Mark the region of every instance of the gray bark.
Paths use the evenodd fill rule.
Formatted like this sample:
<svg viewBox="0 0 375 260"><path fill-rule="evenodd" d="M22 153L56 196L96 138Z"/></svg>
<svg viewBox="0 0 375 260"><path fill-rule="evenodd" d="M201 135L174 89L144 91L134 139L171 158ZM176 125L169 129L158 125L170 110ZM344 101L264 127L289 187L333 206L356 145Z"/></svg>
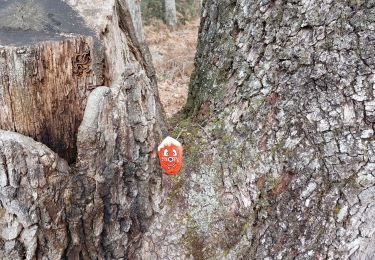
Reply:
<svg viewBox="0 0 375 260"><path fill-rule="evenodd" d="M72 172L66 161L61 159L47 147L25 136L12 132L0 131L0 178L1 182L0 195L1 204L0 213L0 243L0 259L32 259L46 257L50 259L61 259L69 242L67 225L67 213L64 205L69 195L68 187Z"/></svg>
<svg viewBox="0 0 375 260"><path fill-rule="evenodd" d="M177 25L176 6L175 0L166 0L164 1L165 7L165 20L170 29L175 30Z"/></svg>
<svg viewBox="0 0 375 260"><path fill-rule="evenodd" d="M193 118L181 122L175 131L185 130L181 137L186 151L184 173L163 186L168 194L165 205L145 236L139 257L169 259L372 259L374 255L375 184L374 93L375 52L373 35L375 6L373 1L254 1L208 0L204 2L196 61L196 69L191 82L187 111Z"/></svg>

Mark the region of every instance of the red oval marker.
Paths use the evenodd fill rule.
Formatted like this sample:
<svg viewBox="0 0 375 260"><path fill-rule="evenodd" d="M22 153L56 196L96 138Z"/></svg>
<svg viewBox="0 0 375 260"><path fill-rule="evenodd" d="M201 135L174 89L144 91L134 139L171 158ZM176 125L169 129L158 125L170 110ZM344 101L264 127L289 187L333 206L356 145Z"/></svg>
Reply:
<svg viewBox="0 0 375 260"><path fill-rule="evenodd" d="M163 169L167 174L171 175L176 174L181 170L182 166L182 161L183 149L181 143L174 139L174 138L167 136L162 142L159 146L158 149L158 153L160 164Z"/></svg>

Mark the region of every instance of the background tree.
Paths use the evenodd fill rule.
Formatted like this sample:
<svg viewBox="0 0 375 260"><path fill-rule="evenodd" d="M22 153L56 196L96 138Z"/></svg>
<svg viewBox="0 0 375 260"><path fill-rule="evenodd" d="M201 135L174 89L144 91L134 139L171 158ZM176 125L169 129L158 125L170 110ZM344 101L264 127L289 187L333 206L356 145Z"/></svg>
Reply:
<svg viewBox="0 0 375 260"><path fill-rule="evenodd" d="M165 7L165 18L166 24L171 28L169 29L175 30L177 25L176 5L176 4L175 0L166 0L164 1Z"/></svg>
<svg viewBox="0 0 375 260"><path fill-rule="evenodd" d="M143 44L145 42L145 38L144 34L142 18L141 9L141 0L126 0L128 6L131 14L134 27L134 30L137 36L139 42Z"/></svg>
<svg viewBox="0 0 375 260"><path fill-rule="evenodd" d="M155 23L155 18L166 21L165 16L165 0L141 0L142 18L146 25L150 23ZM179 15L179 22L183 23L191 20L196 17L200 15L200 10L201 0L175 0L175 7L176 11ZM176 22L177 24L177 19Z"/></svg>

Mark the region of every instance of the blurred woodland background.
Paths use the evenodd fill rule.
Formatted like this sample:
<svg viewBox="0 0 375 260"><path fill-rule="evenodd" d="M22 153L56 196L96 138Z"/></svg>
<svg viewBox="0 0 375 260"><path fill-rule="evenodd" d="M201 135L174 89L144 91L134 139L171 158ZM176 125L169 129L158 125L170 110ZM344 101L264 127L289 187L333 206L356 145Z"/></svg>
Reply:
<svg viewBox="0 0 375 260"><path fill-rule="evenodd" d="M175 30L167 25L165 19L165 1L161 0L141 0L142 16L145 27L145 36L152 55L157 74L160 97L168 118L180 111L185 104L187 97L189 80L194 66L194 59L197 42L197 37L199 24L200 8L200 0L176 0L176 10L177 24Z"/></svg>
<svg viewBox="0 0 375 260"><path fill-rule="evenodd" d="M141 6L143 19L145 24L148 25L156 20L154 19L164 20L165 10L165 0L141 0ZM175 2L176 6L177 16L179 24L184 24L199 16L200 6L200 0L176 0Z"/></svg>

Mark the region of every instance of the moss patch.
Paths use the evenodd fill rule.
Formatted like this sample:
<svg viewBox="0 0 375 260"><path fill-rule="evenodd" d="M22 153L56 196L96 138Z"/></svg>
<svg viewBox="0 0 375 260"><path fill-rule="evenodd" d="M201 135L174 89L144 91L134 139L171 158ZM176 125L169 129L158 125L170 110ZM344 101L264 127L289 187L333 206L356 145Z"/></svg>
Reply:
<svg viewBox="0 0 375 260"><path fill-rule="evenodd" d="M205 259L204 254L204 246L203 239L199 236L196 224L190 216L188 216L188 220L189 224L188 223L187 231L182 239L185 244L190 250L191 255L193 256L195 260L201 260Z"/></svg>

